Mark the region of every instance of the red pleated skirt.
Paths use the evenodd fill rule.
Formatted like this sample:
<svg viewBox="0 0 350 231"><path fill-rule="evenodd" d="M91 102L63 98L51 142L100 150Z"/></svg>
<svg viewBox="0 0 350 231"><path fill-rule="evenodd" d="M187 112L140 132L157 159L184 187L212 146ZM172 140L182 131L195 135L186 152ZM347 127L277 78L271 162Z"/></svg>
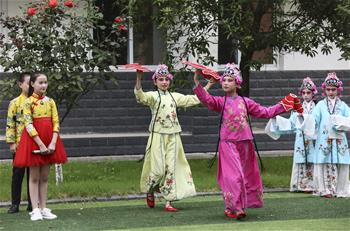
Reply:
<svg viewBox="0 0 350 231"><path fill-rule="evenodd" d="M31 153L35 150L39 150L39 148L32 137L28 133L24 128L21 137L13 163L14 167L24 167L37 166L51 164L59 164L67 162L67 155L62 142L59 135L57 139L55 152L51 154L46 154L44 155ZM42 118L33 118L33 125L38 133L39 136L44 144L48 147L52 139L53 133L52 117L44 117Z"/></svg>

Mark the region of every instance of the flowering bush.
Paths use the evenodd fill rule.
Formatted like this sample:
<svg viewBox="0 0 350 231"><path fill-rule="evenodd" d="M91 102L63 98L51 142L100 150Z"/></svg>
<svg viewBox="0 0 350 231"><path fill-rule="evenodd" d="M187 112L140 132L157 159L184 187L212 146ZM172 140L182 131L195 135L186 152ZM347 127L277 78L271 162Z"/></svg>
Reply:
<svg viewBox="0 0 350 231"><path fill-rule="evenodd" d="M47 73L50 85L48 95L54 98L59 105L65 105L66 109L62 119L66 116L82 95L86 94L96 86L102 84L111 78L104 73L110 71L109 67L119 52L122 43L126 43L127 29L123 17L117 17L111 29L103 25L103 16L95 6L92 0L82 0L78 1L68 0L64 1L52 0L35 0L24 6L22 15L13 17L1 17L0 24L9 31L7 35L0 34L0 64L6 72L19 73L25 71L33 72L40 71ZM0 82L1 89L0 100L6 97L14 97L18 92L13 87L17 78L2 78ZM107 35L102 41L98 38L92 38L92 30L106 31Z"/></svg>

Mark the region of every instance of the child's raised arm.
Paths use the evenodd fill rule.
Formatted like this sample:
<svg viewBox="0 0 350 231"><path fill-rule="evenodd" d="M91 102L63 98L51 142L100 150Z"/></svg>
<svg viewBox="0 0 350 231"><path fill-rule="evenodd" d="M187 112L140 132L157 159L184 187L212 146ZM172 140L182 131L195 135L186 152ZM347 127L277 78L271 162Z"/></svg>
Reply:
<svg viewBox="0 0 350 231"><path fill-rule="evenodd" d="M142 80L142 76L143 72L138 70L137 71L136 73L137 75L135 87L137 91L138 90L142 88L141 82Z"/></svg>

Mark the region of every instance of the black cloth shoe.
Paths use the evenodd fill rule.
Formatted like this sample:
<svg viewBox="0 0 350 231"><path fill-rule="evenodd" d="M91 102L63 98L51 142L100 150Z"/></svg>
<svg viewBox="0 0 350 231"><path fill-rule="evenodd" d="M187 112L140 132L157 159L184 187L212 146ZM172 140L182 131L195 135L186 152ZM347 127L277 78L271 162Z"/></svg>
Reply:
<svg viewBox="0 0 350 231"><path fill-rule="evenodd" d="M19 212L19 206L17 205L11 205L7 212L10 214L17 213Z"/></svg>

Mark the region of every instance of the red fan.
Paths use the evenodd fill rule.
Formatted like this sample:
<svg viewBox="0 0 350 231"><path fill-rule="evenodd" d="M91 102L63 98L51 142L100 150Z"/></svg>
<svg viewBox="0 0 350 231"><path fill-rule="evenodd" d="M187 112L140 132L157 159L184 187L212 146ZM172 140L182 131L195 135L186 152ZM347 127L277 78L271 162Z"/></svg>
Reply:
<svg viewBox="0 0 350 231"><path fill-rule="evenodd" d="M151 70L143 66L138 63L134 63L132 64L128 64L119 66L127 69L136 69L138 71L147 72L151 72Z"/></svg>
<svg viewBox="0 0 350 231"><path fill-rule="evenodd" d="M182 61L183 64L188 65L196 69L201 69L199 70L207 69L207 68L206 66L195 63L188 61Z"/></svg>
<svg viewBox="0 0 350 231"><path fill-rule="evenodd" d="M203 69L202 72L203 76L207 79L215 78L213 79L217 80L220 80L220 75L216 72L208 68L207 69Z"/></svg>
<svg viewBox="0 0 350 231"><path fill-rule="evenodd" d="M213 78L217 80L221 79L220 78L220 75L218 73L211 69L203 65L202 65L188 61L182 61L183 64L188 65L196 69L197 69L201 70L204 78L209 79Z"/></svg>

